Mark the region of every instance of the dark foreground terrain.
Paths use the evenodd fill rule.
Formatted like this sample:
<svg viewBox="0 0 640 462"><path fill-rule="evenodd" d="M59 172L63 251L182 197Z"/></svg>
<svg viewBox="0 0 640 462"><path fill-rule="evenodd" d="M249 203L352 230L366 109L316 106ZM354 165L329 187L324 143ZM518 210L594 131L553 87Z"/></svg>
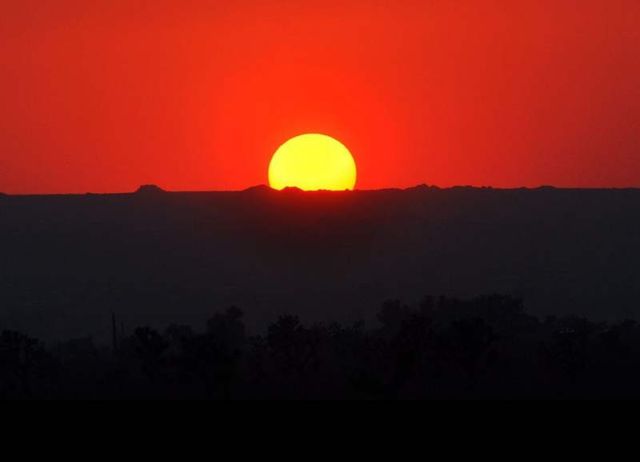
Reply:
<svg viewBox="0 0 640 462"><path fill-rule="evenodd" d="M433 188L346 193L275 192L262 187L238 193L167 193L151 186L134 194L30 197L0 196L0 398L356 398L360 399L521 397L530 398L640 397L640 326L634 321L640 308L640 190L503 190L460 188L445 190ZM483 292L506 295L470 298Z"/></svg>
<svg viewBox="0 0 640 462"><path fill-rule="evenodd" d="M242 313L237 307L214 315L197 332L187 326L172 325L162 333L149 328L136 328L130 336L113 329L112 347L97 347L90 339L67 341L48 346L19 333L7 331L0 335L0 399L60 398L79 399L413 399L535 398L554 399L607 398L640 398L640 324L630 321L607 325L576 317L548 318L541 320L526 313L520 300L502 296L488 296L465 301L443 298L426 298L414 309L397 302L388 302L378 311L376 328L361 324L303 325L296 316L279 316L261 335L247 336Z"/></svg>
<svg viewBox="0 0 640 462"><path fill-rule="evenodd" d="M262 187L238 193L167 193L148 187L134 194L66 196L0 197L0 328L18 330L48 342L90 335L104 345L110 341L112 312L128 334L134 326L147 325L161 330L173 323L195 327L202 326L214 311L235 305L243 308L249 332L262 332L280 313L292 313L306 323L372 321L382 300L397 299L416 305L426 293L469 298L482 293L502 293L525 299L529 311L536 316L576 314L598 321L634 319L640 307L640 190L503 190L459 188L445 190L423 187L413 189L347 193L276 192Z"/></svg>

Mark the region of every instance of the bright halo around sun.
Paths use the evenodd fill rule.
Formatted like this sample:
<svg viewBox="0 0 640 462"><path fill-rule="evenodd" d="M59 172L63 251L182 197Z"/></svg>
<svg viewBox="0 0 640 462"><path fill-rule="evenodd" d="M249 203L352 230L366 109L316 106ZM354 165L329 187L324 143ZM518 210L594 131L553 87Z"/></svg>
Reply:
<svg viewBox="0 0 640 462"><path fill-rule="evenodd" d="M294 187L306 191L316 191L320 190L337 191L353 190L356 184L357 176L357 170L355 161L349 150L340 142L328 136L320 134L304 134L291 139L281 146L274 155L271 161L269 169L269 183L273 189L282 190L288 187Z"/></svg>

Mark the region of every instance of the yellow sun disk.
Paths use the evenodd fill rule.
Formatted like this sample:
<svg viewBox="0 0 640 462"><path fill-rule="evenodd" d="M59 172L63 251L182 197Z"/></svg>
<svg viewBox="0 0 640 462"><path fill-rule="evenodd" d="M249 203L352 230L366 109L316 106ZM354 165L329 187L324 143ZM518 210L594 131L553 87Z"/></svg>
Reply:
<svg viewBox="0 0 640 462"><path fill-rule="evenodd" d="M296 187L306 191L328 190L335 191L353 190L356 184L357 172L355 161L348 149L341 143L329 136L317 134L308 134L293 138L281 146L273 156L269 169L269 182L271 187L277 190L281 190L288 187Z"/></svg>

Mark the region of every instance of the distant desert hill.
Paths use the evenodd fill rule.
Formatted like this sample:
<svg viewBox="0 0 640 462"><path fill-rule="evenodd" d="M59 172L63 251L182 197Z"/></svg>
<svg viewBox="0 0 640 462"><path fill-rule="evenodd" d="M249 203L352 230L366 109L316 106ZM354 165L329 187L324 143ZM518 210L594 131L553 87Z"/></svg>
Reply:
<svg viewBox="0 0 640 462"><path fill-rule="evenodd" d="M45 339L91 335L108 339L112 311L127 328L142 324L160 327L172 322L201 325L213 312L235 304L246 311L250 327L257 328L280 313L294 313L309 321L372 319L385 299L400 298L415 304L425 295L470 296L496 292L523 296L529 310L540 315L575 313L602 319L637 317L640 306L640 190L567 190L550 188L509 190L464 188L442 189L424 186L410 189L343 193L276 192L264 186L241 192L171 193L150 186L132 194L108 195L4 197L0 204L0 328L21 329Z"/></svg>
<svg viewBox="0 0 640 462"><path fill-rule="evenodd" d="M136 192L136 194L146 194L144 195L162 194L166 192L163 189L156 185L142 185Z"/></svg>

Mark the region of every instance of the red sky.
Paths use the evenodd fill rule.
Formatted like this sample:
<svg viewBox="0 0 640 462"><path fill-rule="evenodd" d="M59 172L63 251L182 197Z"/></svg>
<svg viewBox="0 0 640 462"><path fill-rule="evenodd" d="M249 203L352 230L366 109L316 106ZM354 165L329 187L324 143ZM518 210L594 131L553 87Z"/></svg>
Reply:
<svg viewBox="0 0 640 462"><path fill-rule="evenodd" d="M329 0L321 1L289 0L0 0L0 192L37 193L129 191L146 182L174 190L241 189L266 182L268 162L279 144L302 132L322 132L340 139L353 151L359 166L359 188L402 187L425 183L447 186L465 184L507 187L552 184L560 186L640 186L640 2L636 0Z"/></svg>

